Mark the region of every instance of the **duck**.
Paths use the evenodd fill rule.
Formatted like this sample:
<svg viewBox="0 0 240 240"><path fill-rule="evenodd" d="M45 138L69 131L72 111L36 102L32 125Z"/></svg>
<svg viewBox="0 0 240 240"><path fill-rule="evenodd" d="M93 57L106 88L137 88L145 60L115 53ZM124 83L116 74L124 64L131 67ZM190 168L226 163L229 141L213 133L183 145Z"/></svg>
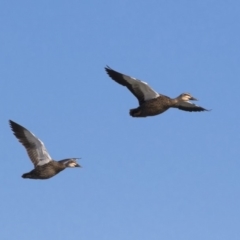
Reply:
<svg viewBox="0 0 240 240"><path fill-rule="evenodd" d="M145 82L130 76L123 74L112 69L106 65L105 70L109 77L119 84L128 88L128 89L138 100L139 104L138 108L130 109L129 114L133 117L144 117L155 116L160 114L164 112L170 108L177 108L184 111L195 112L210 111L189 101L196 101L198 100L189 93L183 93L179 95L179 96L175 98L171 98L167 96L161 94L157 92L153 89Z"/></svg>
<svg viewBox="0 0 240 240"><path fill-rule="evenodd" d="M34 165L34 169L31 171L22 175L22 178L35 179L48 179L54 176L62 171L67 168L82 167L77 163L77 159L81 158L69 158L58 161L53 160L50 156L42 141L38 138L31 132L27 129L15 122L9 119L9 123L13 133L19 141L25 148L30 159Z"/></svg>

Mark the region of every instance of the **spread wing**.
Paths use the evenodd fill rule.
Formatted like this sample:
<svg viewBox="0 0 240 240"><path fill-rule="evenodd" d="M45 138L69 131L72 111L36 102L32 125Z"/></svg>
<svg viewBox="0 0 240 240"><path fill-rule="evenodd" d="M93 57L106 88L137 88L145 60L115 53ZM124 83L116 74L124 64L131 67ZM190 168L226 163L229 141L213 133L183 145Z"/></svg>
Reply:
<svg viewBox="0 0 240 240"><path fill-rule="evenodd" d="M139 104L141 104L148 100L153 99L159 96L161 96L156 92L146 83L137 79L120 73L112 69L108 66L105 69L107 73L113 80L122 85L127 87L138 100L139 102Z"/></svg>
<svg viewBox="0 0 240 240"><path fill-rule="evenodd" d="M18 124L10 120L9 121L12 130L14 134L17 138L22 144L25 147L28 154L35 167L38 165L43 165L51 161L53 161L52 160L45 147L42 141L39 139L32 133L25 128Z"/></svg>
<svg viewBox="0 0 240 240"><path fill-rule="evenodd" d="M194 103L187 101L183 101L179 103L174 106L172 106L181 110L192 112L208 111L210 111L200 106L194 104Z"/></svg>

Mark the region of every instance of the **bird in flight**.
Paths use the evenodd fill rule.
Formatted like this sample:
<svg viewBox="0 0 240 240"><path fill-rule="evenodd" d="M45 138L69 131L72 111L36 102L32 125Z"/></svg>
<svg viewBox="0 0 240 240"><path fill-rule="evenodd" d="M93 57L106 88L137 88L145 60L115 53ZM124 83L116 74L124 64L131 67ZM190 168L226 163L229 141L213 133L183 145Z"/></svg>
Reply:
<svg viewBox="0 0 240 240"><path fill-rule="evenodd" d="M143 117L154 116L160 114L164 112L170 108L177 108L184 111L195 112L208 111L208 110L189 101L196 101L197 99L193 97L190 93L183 93L179 95L179 96L175 98L171 98L167 96L160 94L151 88L147 83L116 71L107 66L105 69L110 78L111 78L119 84L128 88L129 91L137 98L139 103L139 107L130 110L129 114L133 117Z"/></svg>
<svg viewBox="0 0 240 240"><path fill-rule="evenodd" d="M42 141L39 139L31 132L22 126L11 120L9 120L10 126L13 132L16 137L22 144L25 148L35 168L31 171L22 175L23 178L38 179L46 179L50 178L54 176L66 168L82 167L75 161L80 158L71 158L65 159L58 161L53 160L50 156Z"/></svg>

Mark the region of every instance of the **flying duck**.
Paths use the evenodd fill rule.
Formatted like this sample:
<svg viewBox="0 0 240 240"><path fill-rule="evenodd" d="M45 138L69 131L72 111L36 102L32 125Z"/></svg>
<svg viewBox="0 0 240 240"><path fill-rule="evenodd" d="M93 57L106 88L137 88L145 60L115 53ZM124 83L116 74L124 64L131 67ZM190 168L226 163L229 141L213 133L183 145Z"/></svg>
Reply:
<svg viewBox="0 0 240 240"><path fill-rule="evenodd" d="M147 83L137 79L124 74L118 72L112 69L108 66L106 66L105 69L110 78L111 78L118 83L123 86L127 87L130 92L137 98L139 103L139 107L134 109L130 109L129 114L133 117L143 117L154 116L160 114L164 112L170 108L177 108L184 111L195 112L208 111L208 110L200 106L195 105L194 103L190 102L190 100L194 101L198 100L192 96L188 93L182 93L177 97L172 99L167 96L158 93L150 87Z"/></svg>
<svg viewBox="0 0 240 240"><path fill-rule="evenodd" d="M76 160L80 158L71 158L65 159L58 161L54 161L50 156L42 141L39 139L31 132L22 126L18 124L11 120L9 120L10 126L14 134L19 141L25 147L29 157L34 165L34 169L31 171L22 175L22 178L39 179L46 179L50 178L54 176L63 170L68 167L72 168L77 167L81 167Z"/></svg>

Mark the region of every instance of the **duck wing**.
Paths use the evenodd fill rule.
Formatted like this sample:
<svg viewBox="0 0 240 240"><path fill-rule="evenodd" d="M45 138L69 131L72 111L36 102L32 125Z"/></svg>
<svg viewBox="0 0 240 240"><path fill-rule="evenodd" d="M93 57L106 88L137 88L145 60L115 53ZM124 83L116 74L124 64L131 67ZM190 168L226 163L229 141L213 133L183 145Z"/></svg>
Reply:
<svg viewBox="0 0 240 240"><path fill-rule="evenodd" d="M48 163L48 162L52 161L52 159L48 153L46 147L45 149L44 143L28 130L22 126L16 123L11 120L9 120L10 125L13 132L16 137L22 144L25 148L29 156L35 167L39 165L43 165Z"/></svg>
<svg viewBox="0 0 240 240"><path fill-rule="evenodd" d="M189 101L182 101L182 102L175 104L177 105L172 106L181 110L192 112L197 112L206 111L210 111L206 109L193 103Z"/></svg>
<svg viewBox="0 0 240 240"><path fill-rule="evenodd" d="M108 66L105 69L107 73L113 80L122 85L128 88L131 93L138 99L140 105L146 101L156 98L160 95L150 87L147 83L137 79L124 74L118 72L112 69Z"/></svg>

